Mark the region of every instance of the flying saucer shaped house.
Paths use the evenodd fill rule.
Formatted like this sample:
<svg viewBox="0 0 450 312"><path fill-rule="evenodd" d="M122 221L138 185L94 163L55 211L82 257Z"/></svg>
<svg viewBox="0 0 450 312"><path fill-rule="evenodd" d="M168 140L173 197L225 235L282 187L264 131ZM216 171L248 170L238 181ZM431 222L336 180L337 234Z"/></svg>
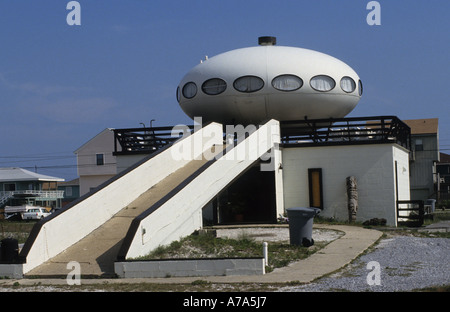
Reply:
<svg viewBox="0 0 450 312"><path fill-rule="evenodd" d="M214 121L225 124L257 124L264 120L275 119L279 121L344 117L354 109L362 95L362 83L357 73L349 66L340 60L326 54L311 50L296 47L276 46L276 37L259 37L259 46L238 49L223 53L205 60L190 70L182 79L177 89L177 99L184 112L191 118L201 116L204 122Z"/></svg>

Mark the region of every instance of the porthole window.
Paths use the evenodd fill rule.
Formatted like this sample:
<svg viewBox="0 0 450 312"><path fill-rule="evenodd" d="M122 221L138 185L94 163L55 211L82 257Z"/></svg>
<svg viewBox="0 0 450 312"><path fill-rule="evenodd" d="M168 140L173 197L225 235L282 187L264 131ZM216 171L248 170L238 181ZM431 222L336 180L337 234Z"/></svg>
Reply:
<svg viewBox="0 0 450 312"><path fill-rule="evenodd" d="M303 80L300 78L294 75L290 75L286 74L288 75L282 75L275 77L272 81L272 86L276 89L282 91L293 91L301 88L303 84Z"/></svg>
<svg viewBox="0 0 450 312"><path fill-rule="evenodd" d="M204 82L202 86L202 91L207 94L210 95L216 95L221 93L225 91L227 85L225 81L219 78L213 78Z"/></svg>
<svg viewBox="0 0 450 312"><path fill-rule="evenodd" d="M349 93L353 92L356 88L356 84L354 80L350 77L346 76L341 79L340 84L341 87L344 92Z"/></svg>
<svg viewBox="0 0 450 312"><path fill-rule="evenodd" d="M176 92L176 97L178 102L180 102L181 98L181 95L180 88L178 85Z"/></svg>
<svg viewBox="0 0 450 312"><path fill-rule="evenodd" d="M183 86L182 93L184 97L189 99L194 97L196 95L197 91L197 87L195 83L193 82L188 82Z"/></svg>
<svg viewBox="0 0 450 312"><path fill-rule="evenodd" d="M237 91L244 92L248 93L255 92L263 88L264 84L264 81L260 78L255 76L244 76L235 80L233 84L234 87Z"/></svg>
<svg viewBox="0 0 450 312"><path fill-rule="evenodd" d="M324 92L332 90L335 86L336 84L333 78L330 77L325 75L319 75L314 77L310 80L310 84L313 89L317 91L321 91Z"/></svg>
<svg viewBox="0 0 450 312"><path fill-rule="evenodd" d="M358 85L358 90L359 96L361 96L363 92L363 87L362 82L363 81L359 80Z"/></svg>

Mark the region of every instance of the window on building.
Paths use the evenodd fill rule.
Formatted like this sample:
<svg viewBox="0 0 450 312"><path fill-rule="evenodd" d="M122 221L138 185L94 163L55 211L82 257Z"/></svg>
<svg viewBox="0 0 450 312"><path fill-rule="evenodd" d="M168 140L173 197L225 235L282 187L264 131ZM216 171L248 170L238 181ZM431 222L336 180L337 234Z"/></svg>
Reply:
<svg viewBox="0 0 450 312"><path fill-rule="evenodd" d="M71 195L72 197L73 191L72 193L72 188L73 187L69 186L65 188L65 195L70 197Z"/></svg>
<svg viewBox="0 0 450 312"><path fill-rule="evenodd" d="M303 83L302 79L294 75L286 74L287 75L282 75L275 77L272 81L272 86L276 89L282 91L293 91L301 88L303 84Z"/></svg>
<svg viewBox="0 0 450 312"><path fill-rule="evenodd" d="M55 190L57 189L57 185L56 182L45 182L41 184L41 190L45 190L46 191L51 190Z"/></svg>
<svg viewBox="0 0 450 312"><path fill-rule="evenodd" d="M317 91L320 91L324 92L332 90L335 86L336 84L333 78L330 77L325 75L319 75L314 77L310 80L310 84L313 89Z"/></svg>
<svg viewBox="0 0 450 312"><path fill-rule="evenodd" d="M104 154L96 154L96 164L99 166L104 165Z"/></svg>
<svg viewBox="0 0 450 312"><path fill-rule="evenodd" d="M352 93L356 88L356 84L354 80L350 77L346 76L341 79L340 85L343 91L347 93Z"/></svg>
<svg viewBox="0 0 450 312"><path fill-rule="evenodd" d="M188 82L183 86L182 93L184 97L189 99L194 97L196 95L197 91L197 87L195 83L193 82Z"/></svg>
<svg viewBox="0 0 450 312"><path fill-rule="evenodd" d="M415 151L423 151L423 143L422 139L416 139L415 142Z"/></svg>
<svg viewBox="0 0 450 312"><path fill-rule="evenodd" d="M14 191L16 190L16 186L15 183L5 183L4 186L4 191L10 192L8 191Z"/></svg>
<svg viewBox="0 0 450 312"><path fill-rule="evenodd" d="M206 81L202 84L202 90L205 94L212 95L217 95L225 91L227 87L227 85L225 81L219 78L213 78Z"/></svg>
<svg viewBox="0 0 450 312"><path fill-rule="evenodd" d="M244 92L248 93L255 92L263 88L264 84L264 81L260 78L255 76L244 76L235 80L233 84L234 87L237 91Z"/></svg>

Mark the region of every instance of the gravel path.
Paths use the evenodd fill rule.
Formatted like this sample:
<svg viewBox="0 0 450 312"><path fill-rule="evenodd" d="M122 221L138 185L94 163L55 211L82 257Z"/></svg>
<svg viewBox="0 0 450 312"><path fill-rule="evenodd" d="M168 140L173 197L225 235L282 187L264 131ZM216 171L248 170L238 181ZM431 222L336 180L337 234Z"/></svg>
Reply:
<svg viewBox="0 0 450 312"><path fill-rule="evenodd" d="M305 285L279 288L282 292L295 291L350 291L354 292L367 291L384 292L409 291L433 286L450 285L450 238L428 238L404 236L394 236L396 237L381 240L372 252L362 256L356 260L350 265L331 276L322 278L315 282ZM376 284L377 267L367 265L372 261L379 262L379 285Z"/></svg>

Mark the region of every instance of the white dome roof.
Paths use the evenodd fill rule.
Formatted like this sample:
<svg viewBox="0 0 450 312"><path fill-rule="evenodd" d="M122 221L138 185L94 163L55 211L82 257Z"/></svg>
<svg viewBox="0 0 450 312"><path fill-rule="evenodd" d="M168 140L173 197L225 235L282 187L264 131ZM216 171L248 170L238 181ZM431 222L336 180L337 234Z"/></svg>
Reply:
<svg viewBox="0 0 450 312"><path fill-rule="evenodd" d="M337 118L346 116L357 105L362 90L359 77L353 69L343 62L329 55L311 50L292 47L266 45L239 49L223 53L208 59L191 69L180 82L177 95L180 105L187 115L192 118L200 116L206 121L215 121L223 123L257 123L270 118L281 120L291 120L309 118ZM212 78L209 84L203 84Z"/></svg>

